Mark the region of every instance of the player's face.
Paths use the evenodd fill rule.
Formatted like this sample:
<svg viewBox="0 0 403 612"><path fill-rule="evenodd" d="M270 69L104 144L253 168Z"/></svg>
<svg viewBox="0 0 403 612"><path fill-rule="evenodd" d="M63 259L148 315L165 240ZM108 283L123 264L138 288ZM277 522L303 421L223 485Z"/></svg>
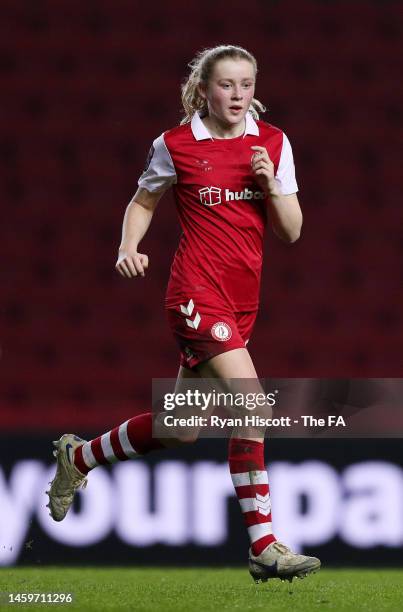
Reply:
<svg viewBox="0 0 403 612"><path fill-rule="evenodd" d="M210 79L207 88L201 90L202 95L207 99L209 114L222 123L232 125L238 124L243 121L253 98L255 89L255 76L253 64L247 60L226 58L216 62Z"/></svg>

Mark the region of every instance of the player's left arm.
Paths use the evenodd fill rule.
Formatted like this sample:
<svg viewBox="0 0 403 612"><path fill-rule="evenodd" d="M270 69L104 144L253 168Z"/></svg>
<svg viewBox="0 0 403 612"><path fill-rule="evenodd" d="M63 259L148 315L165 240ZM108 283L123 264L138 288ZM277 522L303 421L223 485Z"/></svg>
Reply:
<svg viewBox="0 0 403 612"><path fill-rule="evenodd" d="M295 242L300 236L303 219L302 213L296 193L283 194L281 190L281 183L275 176L274 164L270 158L267 149L261 146L252 146L251 148L255 151L251 164L256 180L267 196L268 202L269 215L271 219L273 229L276 235L285 242L290 243Z"/></svg>
<svg viewBox="0 0 403 612"><path fill-rule="evenodd" d="M300 237L303 219L302 213L296 193L292 194L284 195L273 192L269 194L269 213L271 217L273 230L278 237L285 242L289 243L293 243Z"/></svg>

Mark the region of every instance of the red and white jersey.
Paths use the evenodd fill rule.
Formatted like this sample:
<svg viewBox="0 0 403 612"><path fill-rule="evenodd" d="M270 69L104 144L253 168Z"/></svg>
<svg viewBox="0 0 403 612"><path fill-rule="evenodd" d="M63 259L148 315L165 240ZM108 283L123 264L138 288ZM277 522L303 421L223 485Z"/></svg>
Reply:
<svg viewBox="0 0 403 612"><path fill-rule="evenodd" d="M264 232L267 220L267 198L256 181L251 169L252 145L265 146L275 167L275 176L283 195L298 192L291 146L287 137L279 128L260 120L256 121L247 112L245 131L242 136L229 139L213 139L197 112L190 122L164 132L153 143L147 161L147 166L137 184L151 192L161 192L172 186L183 233L171 267L171 273L166 295L166 307L176 307L191 300L206 312L252 311L258 308Z"/></svg>

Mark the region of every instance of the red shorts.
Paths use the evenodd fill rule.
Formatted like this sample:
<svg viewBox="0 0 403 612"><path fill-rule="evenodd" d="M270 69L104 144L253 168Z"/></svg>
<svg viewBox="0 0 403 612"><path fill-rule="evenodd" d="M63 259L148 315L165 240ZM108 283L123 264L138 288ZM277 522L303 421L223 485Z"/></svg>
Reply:
<svg viewBox="0 0 403 612"><path fill-rule="evenodd" d="M180 364L185 367L191 369L200 363L220 354L236 348L245 348L252 333L253 327L258 311L236 312L222 314L219 310L214 313L206 313L196 307L191 300L188 304L166 309L168 320L173 333L179 345L181 357Z"/></svg>

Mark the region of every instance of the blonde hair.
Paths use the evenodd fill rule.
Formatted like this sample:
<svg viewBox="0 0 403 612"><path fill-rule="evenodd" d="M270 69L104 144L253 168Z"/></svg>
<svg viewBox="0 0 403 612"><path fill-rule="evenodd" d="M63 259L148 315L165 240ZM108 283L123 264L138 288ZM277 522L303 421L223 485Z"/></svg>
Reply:
<svg viewBox="0 0 403 612"><path fill-rule="evenodd" d="M184 116L180 123L181 125L190 122L195 112L200 111L202 115L207 113L207 101L200 94L197 87L200 83L206 86L212 74L215 63L220 60L226 58L239 59L245 59L253 65L255 74L257 73L257 63L255 57L245 49L239 46L229 45L220 45L212 48L207 48L199 52L193 60L187 65L191 68L191 72L187 80L181 87L181 96L184 112ZM250 106L249 111L255 119L259 119L259 113L266 113L266 107L258 100L253 98Z"/></svg>

